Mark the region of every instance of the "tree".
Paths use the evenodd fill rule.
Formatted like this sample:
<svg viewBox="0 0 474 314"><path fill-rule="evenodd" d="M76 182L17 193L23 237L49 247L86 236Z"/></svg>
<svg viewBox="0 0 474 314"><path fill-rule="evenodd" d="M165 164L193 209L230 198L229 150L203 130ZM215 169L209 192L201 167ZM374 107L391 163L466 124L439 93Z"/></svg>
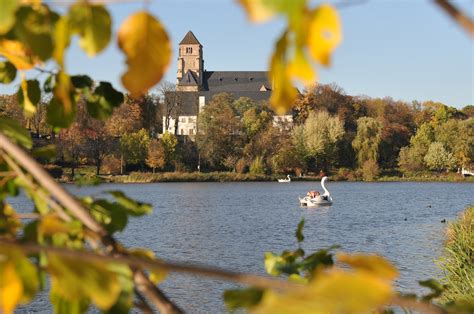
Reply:
<svg viewBox="0 0 474 314"><path fill-rule="evenodd" d="M102 163L105 157L112 154L117 150L118 146L117 139L110 135L109 131L103 121L94 119L89 119L85 132L87 137L85 145L86 153L87 157L93 160L96 167L96 175L99 175Z"/></svg>
<svg viewBox="0 0 474 314"><path fill-rule="evenodd" d="M378 158L379 146L381 139L382 126L380 122L373 118L367 117L362 117L357 120L357 133L352 143L357 155L358 166L362 166L366 160L371 160L377 162Z"/></svg>
<svg viewBox="0 0 474 314"><path fill-rule="evenodd" d="M71 176L74 180L75 170L79 162L79 158L84 154L87 137L83 127L79 122L75 122L67 129L63 129L59 134L57 140L58 149L62 153L65 158L65 160L69 162L71 166Z"/></svg>
<svg viewBox="0 0 474 314"><path fill-rule="evenodd" d="M237 115L232 105L234 101L230 94L222 93L214 96L209 103L205 106L198 119L198 132L196 140L201 158L205 162L212 167L216 168L220 168L224 167L223 162L226 157L231 156L238 156L240 153L238 148L242 145L243 141L242 130L242 123L240 119Z"/></svg>
<svg viewBox="0 0 474 314"><path fill-rule="evenodd" d="M148 148L150 140L148 133L145 129L141 129L136 132L128 134L124 134L120 140L120 145L121 149L124 159L127 164L133 164L143 166L146 158L147 158Z"/></svg>
<svg viewBox="0 0 474 314"><path fill-rule="evenodd" d="M338 143L342 138L344 134L344 130L343 123L336 117L332 116L326 111L320 111L318 112L311 112L303 125L295 127L293 132L294 144L298 152L303 155L305 159L309 160L310 159L315 160L317 167L326 170L334 163L334 159L336 152Z"/></svg>
<svg viewBox="0 0 474 314"><path fill-rule="evenodd" d="M161 139L162 144L164 149L165 159L165 164L169 166L170 166L175 162L177 157L176 152L178 143L178 139L175 135L171 133L166 131L163 135Z"/></svg>
<svg viewBox="0 0 474 314"><path fill-rule="evenodd" d="M156 139L152 139L149 143L147 156L146 161L147 166L148 166L153 169L152 170L154 174L156 168L161 169L165 166L166 162L165 155L165 150L161 141Z"/></svg>
<svg viewBox="0 0 474 314"><path fill-rule="evenodd" d="M442 143L438 142L433 142L429 147L428 151L424 159L427 166L432 170L441 171L445 169L448 170L454 168L456 165L456 159L453 154L446 150Z"/></svg>

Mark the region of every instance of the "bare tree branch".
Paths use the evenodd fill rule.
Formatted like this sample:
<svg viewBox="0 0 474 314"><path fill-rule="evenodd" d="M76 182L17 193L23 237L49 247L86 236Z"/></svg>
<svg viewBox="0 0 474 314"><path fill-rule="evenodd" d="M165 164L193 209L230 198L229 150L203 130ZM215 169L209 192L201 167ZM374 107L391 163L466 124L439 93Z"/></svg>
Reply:
<svg viewBox="0 0 474 314"><path fill-rule="evenodd" d="M470 17L466 15L447 0L434 0L435 3L450 16L472 37L474 37L474 23L470 18Z"/></svg>

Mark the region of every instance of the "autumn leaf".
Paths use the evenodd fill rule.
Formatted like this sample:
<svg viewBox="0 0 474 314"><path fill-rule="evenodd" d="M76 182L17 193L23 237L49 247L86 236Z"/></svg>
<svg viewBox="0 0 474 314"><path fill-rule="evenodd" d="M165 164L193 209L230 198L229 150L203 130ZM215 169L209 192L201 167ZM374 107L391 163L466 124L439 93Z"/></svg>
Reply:
<svg viewBox="0 0 474 314"><path fill-rule="evenodd" d="M366 313L372 311L388 302L393 295L393 290L389 283L368 273L359 271L349 272L338 269L334 269L329 271L318 274L312 282L301 288L282 294L271 291L267 291L264 295L262 301L256 309L255 313L297 313L301 314L310 313L314 314L321 313Z"/></svg>
<svg viewBox="0 0 474 314"><path fill-rule="evenodd" d="M273 17L277 14L282 14L288 17L289 20L292 21L296 20L301 14L303 12L306 5L306 0L294 0L290 1L286 0L239 0L239 2L244 9L247 13L249 18L252 22L263 22L267 21Z"/></svg>
<svg viewBox="0 0 474 314"><path fill-rule="evenodd" d="M20 301L22 297L23 293L23 285L21 279L18 275L16 271L14 263L12 261L8 261L5 263L0 263L0 312L7 314L12 313L16 306Z"/></svg>
<svg viewBox="0 0 474 314"><path fill-rule="evenodd" d="M272 57L270 67L270 79L273 83L273 88L270 100L272 106L278 114L285 114L292 107L293 103L297 96L296 89L292 86L291 78L287 69L287 59L286 52L288 44L288 32L285 32L276 44L276 48Z"/></svg>
<svg viewBox="0 0 474 314"><path fill-rule="evenodd" d="M33 55L31 51L25 47L22 43L18 41L12 40L2 39L4 40L0 40L0 55L2 55L12 63L19 70L28 70L34 67L38 62L37 58Z"/></svg>
<svg viewBox="0 0 474 314"><path fill-rule="evenodd" d="M377 276L388 280L392 280L398 277L398 272L396 268L389 262L381 256L373 255L354 254L338 253L336 256L339 262L341 262L350 265L352 268L369 272Z"/></svg>
<svg viewBox="0 0 474 314"><path fill-rule="evenodd" d="M60 257L52 254L48 254L48 259L49 263L48 267L51 273L51 289L52 293L56 294L69 301L78 301L84 298L90 298L99 309L106 310L110 308L116 301L119 296L121 289L117 274L108 269L107 264L96 262L91 262L79 261L73 258Z"/></svg>
<svg viewBox="0 0 474 314"><path fill-rule="evenodd" d="M15 13L17 9L19 4L17 0L0 0L0 34L4 34L8 32L14 24L15 22Z"/></svg>
<svg viewBox="0 0 474 314"><path fill-rule="evenodd" d="M61 17L56 24L54 35L54 40L55 44L53 54L54 59L55 59L60 67L64 70L64 55L65 49L69 46L70 42L70 31L68 27L68 19L65 17Z"/></svg>
<svg viewBox="0 0 474 314"><path fill-rule="evenodd" d="M100 52L107 47L111 37L111 28L112 22L110 14L104 6L92 4L85 2L81 2L72 6L68 14L68 22L72 33L77 33L80 37L79 44L82 49L86 52L88 56L93 56Z"/></svg>
<svg viewBox="0 0 474 314"><path fill-rule="evenodd" d="M126 72L122 77L122 82L126 89L130 92L131 96L135 98L141 95L161 80L171 60L171 44L168 36L161 23L147 12L139 12L127 18L121 26L118 33L118 44L120 48L126 55L128 68Z"/></svg>
<svg viewBox="0 0 474 314"><path fill-rule="evenodd" d="M312 13L309 24L308 43L310 53L313 58L323 65L328 66L330 63L330 57L335 48L339 45L342 40L342 30L339 16L335 8L328 4L323 4L315 9Z"/></svg>

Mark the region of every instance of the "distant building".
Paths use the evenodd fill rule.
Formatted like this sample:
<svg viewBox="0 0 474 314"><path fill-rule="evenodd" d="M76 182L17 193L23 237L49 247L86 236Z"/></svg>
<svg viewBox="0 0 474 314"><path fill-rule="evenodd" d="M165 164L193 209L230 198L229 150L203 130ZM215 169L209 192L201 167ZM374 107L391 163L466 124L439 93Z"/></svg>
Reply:
<svg viewBox="0 0 474 314"><path fill-rule="evenodd" d="M167 106L175 104L178 109L178 117L177 134L193 136L197 131L197 117L199 113L206 104L214 95L225 92L233 95L235 99L242 97L247 97L255 101L268 101L271 95L272 90L272 86L268 80L268 71L208 71L204 69L203 47L192 32L190 30L179 44L177 79L176 91L166 93L165 98L165 102ZM175 120L164 116L163 119L163 131L167 131L171 133L175 133ZM281 122L292 123L292 115L275 116L274 125L278 126Z"/></svg>

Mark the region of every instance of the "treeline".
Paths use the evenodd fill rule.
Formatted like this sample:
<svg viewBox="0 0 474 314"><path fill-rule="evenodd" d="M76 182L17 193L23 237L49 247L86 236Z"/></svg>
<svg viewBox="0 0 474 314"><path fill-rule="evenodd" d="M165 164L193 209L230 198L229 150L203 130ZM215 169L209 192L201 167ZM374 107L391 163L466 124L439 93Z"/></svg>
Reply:
<svg viewBox="0 0 474 314"><path fill-rule="evenodd" d="M79 165L96 165L96 174L105 173L117 174L132 171L233 171L238 173L273 174L337 173L347 177L373 179L382 171L412 175L424 171L447 171L470 166L474 159L474 106L467 106L461 110L436 102L408 103L387 98L374 98L346 95L341 88L335 85L317 85L307 88L297 99L292 114L294 123L275 121L273 112L266 103L259 103L247 98L234 99L232 95L223 93L215 96L204 108L198 118L198 132L194 138L177 137L169 133L161 135L163 114L174 114L168 112L158 96L150 94L137 101L126 97L123 105L116 109L110 119L104 121L91 118L85 109L85 104L79 101L77 117L72 126L57 133L47 127L45 114L45 104L40 104L34 116L28 119L24 118L15 96L0 96L0 114L14 117L30 130L38 147L54 143L59 148L54 163L60 166L67 166L73 169Z"/></svg>

